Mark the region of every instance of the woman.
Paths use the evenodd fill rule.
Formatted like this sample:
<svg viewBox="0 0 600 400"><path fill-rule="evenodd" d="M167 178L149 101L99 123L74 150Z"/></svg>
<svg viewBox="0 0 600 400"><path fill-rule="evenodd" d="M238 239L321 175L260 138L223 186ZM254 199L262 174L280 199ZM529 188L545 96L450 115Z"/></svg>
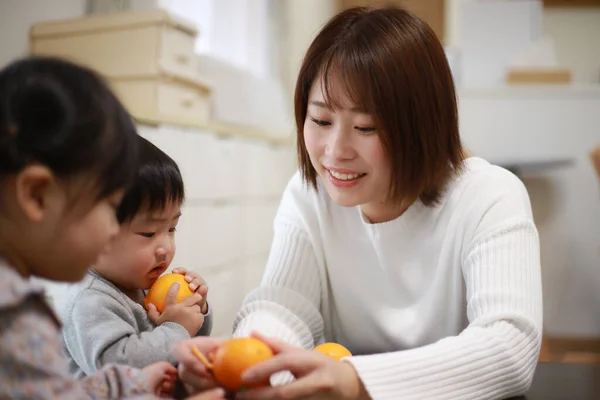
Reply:
<svg viewBox="0 0 600 400"><path fill-rule="evenodd" d="M530 385L541 343L542 311L539 242L526 189L514 175L479 158L465 158L459 137L456 97L452 77L442 46L430 28L408 12L395 8L372 10L356 8L338 14L322 29L306 53L294 93L300 172L289 182L275 220L275 236L262 284L247 296L236 320L234 336L244 336L256 331L279 340L266 339L279 355L245 373L248 384L280 371L291 371L297 379L286 384L244 392L236 398L337 399L480 399L503 398L524 393ZM311 350L320 340L339 342L355 355L337 363ZM177 352L185 368L203 370L189 353L188 345L203 343L201 338L181 345Z"/></svg>

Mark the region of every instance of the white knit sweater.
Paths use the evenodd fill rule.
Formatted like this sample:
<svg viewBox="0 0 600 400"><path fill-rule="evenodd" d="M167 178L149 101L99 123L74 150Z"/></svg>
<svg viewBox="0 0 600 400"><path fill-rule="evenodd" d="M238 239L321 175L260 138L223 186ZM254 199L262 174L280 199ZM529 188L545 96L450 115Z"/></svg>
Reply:
<svg viewBox="0 0 600 400"><path fill-rule="evenodd" d="M526 189L514 175L479 158L469 158L465 164L465 170L448 188L440 204L430 209L417 200L401 217L387 223L371 224L365 220L359 208L347 208L334 204L322 186L318 192L304 185L298 173L293 177L284 194L275 222L275 236L261 286L248 295L236 320L234 336L244 336L254 330L278 337L292 344L310 348L320 341L334 341L345 345L356 356L346 359L353 364L373 400L421 399L499 399L524 393L530 385L540 348L542 324L542 299L539 242Z"/></svg>

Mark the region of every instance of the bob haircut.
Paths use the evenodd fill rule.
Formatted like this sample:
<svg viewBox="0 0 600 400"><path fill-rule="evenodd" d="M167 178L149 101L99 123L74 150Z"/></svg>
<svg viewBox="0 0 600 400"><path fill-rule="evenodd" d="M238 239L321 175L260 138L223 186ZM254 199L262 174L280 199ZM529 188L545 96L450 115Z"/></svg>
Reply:
<svg viewBox="0 0 600 400"><path fill-rule="evenodd" d="M339 109L343 98L348 98L355 106L365 110L373 119L377 133L391 165L391 179L388 197L394 201L407 201L419 198L427 206L435 205L439 200L446 185L461 169L465 158L459 134L457 103L453 79L442 45L431 28L417 17L405 10L393 7L375 9L359 7L346 10L335 16L323 27L308 49L302 63L296 85L294 99L298 159L304 181L317 189L317 173L312 165L304 141L303 132L311 86L320 77L326 104L333 110Z"/></svg>

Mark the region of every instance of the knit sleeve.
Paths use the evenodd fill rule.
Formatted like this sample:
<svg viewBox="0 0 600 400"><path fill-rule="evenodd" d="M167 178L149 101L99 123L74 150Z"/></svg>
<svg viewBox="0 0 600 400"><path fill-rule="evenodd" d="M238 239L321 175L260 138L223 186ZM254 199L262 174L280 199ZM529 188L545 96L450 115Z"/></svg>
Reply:
<svg viewBox="0 0 600 400"><path fill-rule="evenodd" d="M526 217L510 220L477 238L470 247L462 266L466 287L468 327L457 336L449 337L427 346L410 350L374 355L352 357L345 359L354 366L373 400L411 399L500 399L522 394L529 388L535 370L541 342L542 316L541 278L539 241L537 231L532 221Z"/></svg>
<svg viewBox="0 0 600 400"><path fill-rule="evenodd" d="M261 285L247 296L236 319L234 327L234 336L246 336L255 330L266 335L277 337L293 345L310 348L321 338L323 330L323 321L320 311L321 297L321 282L315 254L307 234L301 229L287 221L276 218L274 239Z"/></svg>
<svg viewBox="0 0 600 400"><path fill-rule="evenodd" d="M323 336L323 319L321 313L323 280L312 241L314 237L308 227L312 218L311 196L306 196L312 189L305 187L300 173L295 173L284 192L274 222L274 235L270 252L260 286L247 295L234 322L234 336L246 336L255 331L278 338L296 346L311 348Z"/></svg>

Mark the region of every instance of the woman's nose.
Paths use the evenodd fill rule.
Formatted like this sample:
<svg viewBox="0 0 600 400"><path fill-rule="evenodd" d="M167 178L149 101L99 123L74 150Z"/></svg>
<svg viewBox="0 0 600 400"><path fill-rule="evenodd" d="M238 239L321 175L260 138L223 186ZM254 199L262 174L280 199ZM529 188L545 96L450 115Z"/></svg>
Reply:
<svg viewBox="0 0 600 400"><path fill-rule="evenodd" d="M326 146L326 155L330 157L334 160L345 160L355 158L356 152L354 148L349 134L346 133L343 128L339 128L332 131L330 137Z"/></svg>

